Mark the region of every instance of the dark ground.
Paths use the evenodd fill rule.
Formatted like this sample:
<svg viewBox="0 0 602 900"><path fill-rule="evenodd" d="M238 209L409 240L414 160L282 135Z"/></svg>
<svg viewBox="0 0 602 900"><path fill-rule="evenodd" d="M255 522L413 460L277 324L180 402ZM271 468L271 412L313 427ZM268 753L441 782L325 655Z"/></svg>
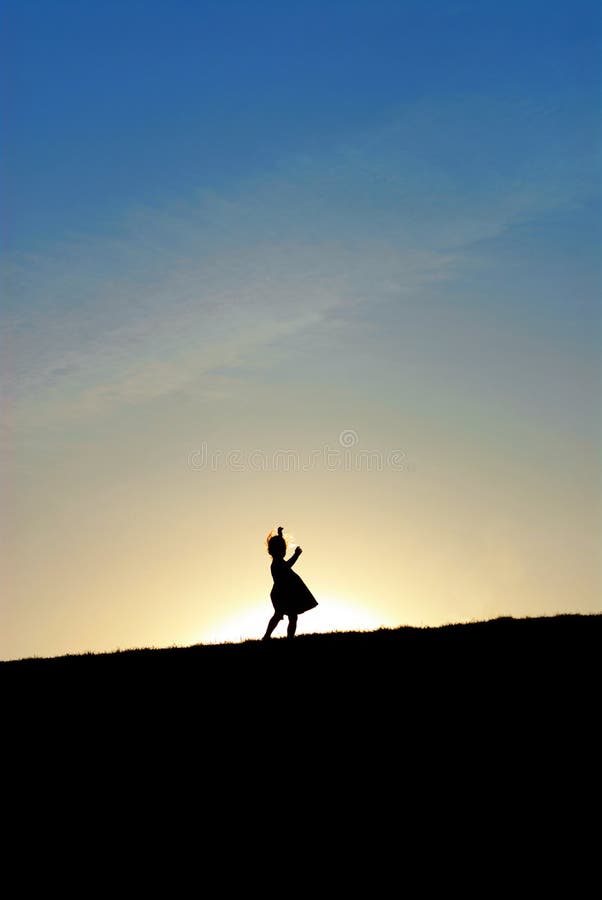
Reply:
<svg viewBox="0 0 602 900"><path fill-rule="evenodd" d="M306 888L340 892L340 879L370 897L384 894L395 875L399 889L414 894L407 875L417 868L422 892L456 890L463 896L471 880L475 895L486 898L500 882L539 894L544 871L555 882L569 848L581 856L577 870L571 861L569 895L575 896L577 873L592 850L590 820L597 810L601 616L566 615L540 619L506 619L429 629L403 628L366 633L337 633L261 642L11 661L0 664L3 710L5 795L18 803L4 816L19 847L52 845L52 860L64 860L64 873L94 852L84 876L88 885L123 858L134 871L129 888L136 891L139 874L160 871L167 847L171 856L163 887L174 893L179 864L198 874L201 887L209 871L225 885L240 874L239 860L247 856L244 873L254 891L274 865L286 890L313 870ZM326 864L333 880L327 884L314 871ZM20 878L38 864L30 852ZM527 864L533 873L531 882L522 874Z"/></svg>
<svg viewBox="0 0 602 900"><path fill-rule="evenodd" d="M530 729L538 717L565 723L593 698L597 687L602 616L564 615L546 618L518 619L507 618L436 628L411 628L301 636L290 642L284 639L182 648L129 650L106 654L85 654L46 659L37 658L0 663L0 682L5 697L43 716L51 711L72 722L102 715L107 721L123 719L127 727L138 716L152 715L182 722L228 723L250 721L267 729L295 722L310 730L320 724L330 729L337 720L344 730L369 727L382 735L402 722L414 721L428 728L463 720L467 727L477 728L478 724L510 728L521 716Z"/></svg>

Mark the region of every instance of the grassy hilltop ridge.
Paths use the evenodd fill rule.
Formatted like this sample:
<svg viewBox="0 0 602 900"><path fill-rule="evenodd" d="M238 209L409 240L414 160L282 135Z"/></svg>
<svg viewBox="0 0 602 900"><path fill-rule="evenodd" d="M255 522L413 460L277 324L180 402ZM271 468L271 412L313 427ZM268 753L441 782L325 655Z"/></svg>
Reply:
<svg viewBox="0 0 602 900"><path fill-rule="evenodd" d="M31 658L0 663L0 678L14 687L34 684L42 691L53 684L71 684L74 689L101 683L107 690L113 683L121 688L137 683L177 685L180 691L193 690L198 683L210 679L215 693L234 683L242 693L267 680L276 689L286 683L319 682L325 685L344 678L346 685L360 686L378 682L382 691L396 690L398 680L410 677L417 690L434 681L443 689L459 679L470 679L477 687L480 678L509 685L524 677L575 684L594 660L602 635L602 615L569 614L550 617L517 619L505 617L487 621L422 628L405 626L368 632L337 632L297 636L293 642L280 637L265 643L257 640L215 645L122 650L109 653L85 653L52 658Z"/></svg>
<svg viewBox="0 0 602 900"><path fill-rule="evenodd" d="M405 780L413 772L443 779L455 767L473 780L477 771L487 780L496 765L528 779L554 758L556 766L582 766L583 754L594 745L599 678L598 668L602 615L562 615L521 620L509 618L434 628L401 628L299 636L293 642L285 639L161 649L145 649L4 662L0 666L6 727L20 753L51 749L76 766L94 767L94 771L145 771L147 766L177 778L180 770L210 786L213 773L226 771L238 784L255 783L258 771L267 779L289 771L318 773L338 784L350 765L366 785L385 778L402 790L420 790Z"/></svg>
<svg viewBox="0 0 602 900"><path fill-rule="evenodd" d="M267 642L252 640L214 644L199 644L183 647L121 649L105 652L84 652L52 657L33 657L0 661L0 672L30 671L49 672L69 669L78 673L111 665L124 669L135 665L145 667L190 664L215 664L266 659L266 653L290 653L292 647L302 647L304 652L319 656L331 653L340 653L346 656L350 653L374 650L381 654L435 650L442 652L460 648L469 653L508 649L508 640L513 649L530 650L536 656L546 656L556 645L565 647L567 651L600 639L602 631L602 613L586 615L571 613L532 618L499 617L495 619L465 623L452 623L440 626L403 626L374 630L300 634L292 642L280 635Z"/></svg>

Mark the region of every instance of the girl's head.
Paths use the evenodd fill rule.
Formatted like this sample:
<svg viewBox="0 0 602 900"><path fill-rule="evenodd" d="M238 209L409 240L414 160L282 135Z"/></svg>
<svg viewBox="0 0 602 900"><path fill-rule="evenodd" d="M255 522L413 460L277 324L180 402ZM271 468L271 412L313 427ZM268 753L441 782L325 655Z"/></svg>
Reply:
<svg viewBox="0 0 602 900"><path fill-rule="evenodd" d="M268 553L275 559L285 557L287 546L286 541L282 533L284 528L279 527L277 533L271 532L268 534L266 542Z"/></svg>

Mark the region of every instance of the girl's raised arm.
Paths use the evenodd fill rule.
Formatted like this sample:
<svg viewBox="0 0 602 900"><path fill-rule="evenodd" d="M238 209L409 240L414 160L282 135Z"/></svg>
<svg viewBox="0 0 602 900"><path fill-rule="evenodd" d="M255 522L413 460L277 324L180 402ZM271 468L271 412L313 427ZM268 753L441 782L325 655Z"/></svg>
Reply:
<svg viewBox="0 0 602 900"><path fill-rule="evenodd" d="M302 552L302 550L298 545L294 552L292 557L288 560L285 561L289 567L292 567Z"/></svg>

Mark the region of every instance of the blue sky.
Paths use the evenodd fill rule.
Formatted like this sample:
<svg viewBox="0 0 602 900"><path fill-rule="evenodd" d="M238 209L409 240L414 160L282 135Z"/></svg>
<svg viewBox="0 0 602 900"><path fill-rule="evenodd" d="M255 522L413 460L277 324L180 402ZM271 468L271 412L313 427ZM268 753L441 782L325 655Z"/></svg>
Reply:
<svg viewBox="0 0 602 900"><path fill-rule="evenodd" d="M591 124L599 71L599 8L597 3L535 2L320 2L291 3L203 2L132 2L80 3L59 1L10 3L4 12L4 47L9 59L5 91L10 120L5 166L9 176L10 241L18 247L70 230L105 228L128 204L163 201L206 185L214 188L267 169L291 154L311 153L376 127L400 105L471 93L497 102L507 100L549 104L559 97L576 108L565 120L569 128L583 116ZM517 155L511 139L521 127L520 113L503 133L510 143L507 167ZM444 161L460 170L466 165L457 147Z"/></svg>
<svg viewBox="0 0 602 900"><path fill-rule="evenodd" d="M600 15L598 3L515 2L77 3L9 3L3 13L5 139L2 160L3 375L11 560L5 655L206 639L218 627L215 607L197 597L209 583L231 621L248 613L244 603L263 603L265 572L256 539L286 516L333 605L371 611L370 623L435 623L506 613L520 614L600 608L600 266L599 117ZM277 473L194 473L185 460L202 441L227 449L295 447L301 452L333 442L346 427L356 430L365 448L402 448L407 465L402 474L307 473L284 483ZM242 562L233 577L222 546L227 523L234 523ZM325 550L330 542L353 556L348 575ZM149 590L155 612L150 617L140 598ZM375 522L385 531L374 544Z"/></svg>

